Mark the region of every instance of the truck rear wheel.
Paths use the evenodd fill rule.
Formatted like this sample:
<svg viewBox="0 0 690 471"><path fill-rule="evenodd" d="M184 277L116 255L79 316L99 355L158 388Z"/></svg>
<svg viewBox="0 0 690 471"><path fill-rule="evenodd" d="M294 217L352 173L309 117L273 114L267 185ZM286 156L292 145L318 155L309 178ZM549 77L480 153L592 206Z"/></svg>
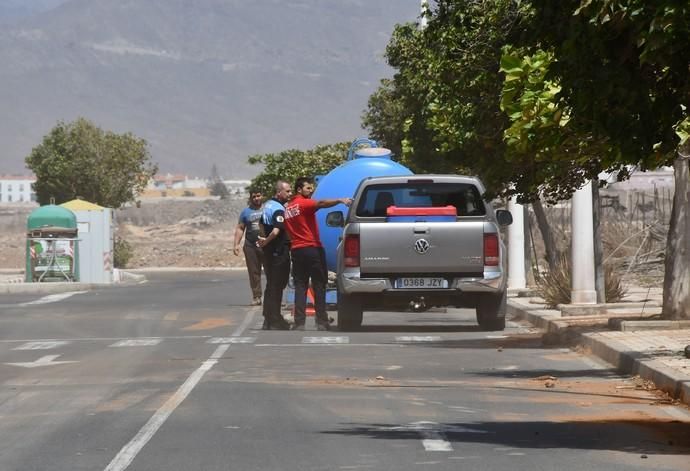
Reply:
<svg viewBox="0 0 690 471"><path fill-rule="evenodd" d="M479 326L482 331L501 331L505 329L505 324L506 304L507 300L506 291L500 295L488 295L481 297L476 307L476 315Z"/></svg>
<svg viewBox="0 0 690 471"><path fill-rule="evenodd" d="M354 296L338 292L337 307L337 311L338 315L337 320L337 325L340 331L345 331L357 330L361 327L363 319L363 309L361 300Z"/></svg>

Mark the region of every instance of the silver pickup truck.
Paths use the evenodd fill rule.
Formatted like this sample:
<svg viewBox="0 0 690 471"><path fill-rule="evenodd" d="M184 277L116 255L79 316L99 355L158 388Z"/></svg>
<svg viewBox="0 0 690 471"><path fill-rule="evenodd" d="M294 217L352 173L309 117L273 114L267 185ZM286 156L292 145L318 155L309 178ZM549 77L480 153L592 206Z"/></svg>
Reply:
<svg viewBox="0 0 690 471"><path fill-rule="evenodd" d="M457 175L415 175L394 177L374 177L363 179L356 191L346 218L340 210L329 213L325 219L328 226L344 226L337 259L338 327L342 330L356 330L362 325L364 310L385 308L422 310L432 306L451 306L475 308L478 324L484 330L503 330L505 326L506 298L506 261L505 250L498 227L512 224L512 215L504 210L494 211L489 203L483 199L484 187L477 178Z"/></svg>

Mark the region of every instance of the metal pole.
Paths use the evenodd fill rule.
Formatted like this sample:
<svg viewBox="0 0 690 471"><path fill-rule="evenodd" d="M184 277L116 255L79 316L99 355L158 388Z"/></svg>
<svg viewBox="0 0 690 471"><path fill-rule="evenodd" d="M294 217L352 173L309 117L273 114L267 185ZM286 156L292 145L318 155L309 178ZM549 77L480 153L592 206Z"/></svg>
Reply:
<svg viewBox="0 0 690 471"><path fill-rule="evenodd" d="M524 249L525 245L524 236L524 216L523 205L519 204L513 196L508 203L508 208L513 217L513 223L508 228L508 288L526 289L525 262L525 254Z"/></svg>
<svg viewBox="0 0 690 471"><path fill-rule="evenodd" d="M573 194L571 214L572 220L572 244L571 255L572 279L571 304L596 304L597 300L595 285L595 278L593 234L592 196L591 181Z"/></svg>

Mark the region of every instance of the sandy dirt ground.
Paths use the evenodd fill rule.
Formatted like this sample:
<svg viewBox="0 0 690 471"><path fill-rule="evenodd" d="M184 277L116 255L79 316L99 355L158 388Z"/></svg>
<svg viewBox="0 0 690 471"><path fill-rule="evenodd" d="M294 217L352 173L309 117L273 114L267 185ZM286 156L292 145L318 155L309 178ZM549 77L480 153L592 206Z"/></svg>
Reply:
<svg viewBox="0 0 690 471"><path fill-rule="evenodd" d="M240 212L245 206L246 199L218 200L195 200L185 198L176 200L166 199L143 201L140 208L133 206L115 211L116 226L115 235L127 241L132 247L132 257L127 265L128 268L149 267L221 267L244 266L242 255L238 257L232 254L232 243L235 226ZM0 210L0 269L24 269L25 255L26 221L34 205L5 205Z"/></svg>

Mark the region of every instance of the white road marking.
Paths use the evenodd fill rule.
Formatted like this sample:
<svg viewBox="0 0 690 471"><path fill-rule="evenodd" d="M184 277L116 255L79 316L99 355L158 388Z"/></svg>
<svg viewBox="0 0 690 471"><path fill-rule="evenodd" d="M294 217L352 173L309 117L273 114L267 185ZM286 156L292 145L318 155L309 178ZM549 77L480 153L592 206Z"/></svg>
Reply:
<svg viewBox="0 0 690 471"><path fill-rule="evenodd" d="M154 414L132 439L120 451L103 471L124 471L131 464L138 454L168 418L190 393L203 377L218 361L229 348L231 344L222 344L217 347L208 360L204 361L198 369L194 371L180 387ZM250 310L242 325L231 336L240 337L243 331L252 321L252 317L256 310Z"/></svg>
<svg viewBox="0 0 690 471"><path fill-rule="evenodd" d="M472 409L462 406L449 406L449 408L454 410L457 411L464 412L462 413L474 414L478 412L477 410Z"/></svg>
<svg viewBox="0 0 690 471"><path fill-rule="evenodd" d="M127 339L119 341L110 345L109 347L119 348L120 347L132 347L149 346L153 346L157 345L161 342L161 338L145 338L143 339Z"/></svg>
<svg viewBox="0 0 690 471"><path fill-rule="evenodd" d="M216 337L208 340L206 343L213 344L250 344L255 342L256 337Z"/></svg>
<svg viewBox="0 0 690 471"><path fill-rule="evenodd" d="M443 339L439 336L396 336L395 339L398 342L437 342Z"/></svg>
<svg viewBox="0 0 690 471"><path fill-rule="evenodd" d="M486 335L485 337L488 339L504 339L509 337L506 335Z"/></svg>
<svg viewBox="0 0 690 471"><path fill-rule="evenodd" d="M27 306L40 305L58 302L73 296L79 294L87 293L87 291L75 291L73 292L69 292L54 294L46 296L34 301L17 304L17 306L25 307Z"/></svg>
<svg viewBox="0 0 690 471"><path fill-rule="evenodd" d="M407 425L388 427L381 427L381 430L388 431L413 431L418 433L422 439L422 444L426 451L439 452L449 452L453 451L451 443L445 439L444 431L459 432L486 433L487 432L479 432L462 427L454 426L444 426L435 422L423 421L419 421Z"/></svg>
<svg viewBox="0 0 690 471"><path fill-rule="evenodd" d="M399 370L402 369L402 366L396 365L393 365L386 367L386 370L391 371Z"/></svg>
<svg viewBox="0 0 690 471"><path fill-rule="evenodd" d="M302 337L302 344L349 344L349 337L345 336L328 336L326 337Z"/></svg>
<svg viewBox="0 0 690 471"><path fill-rule="evenodd" d="M49 356L44 356L32 362L5 363L7 365L29 368L48 366L53 366L79 362L77 361L53 361L61 355L47 355Z"/></svg>
<svg viewBox="0 0 690 471"><path fill-rule="evenodd" d="M510 365L508 366L502 367L498 367L495 369L502 371L512 371L520 369L518 365Z"/></svg>
<svg viewBox="0 0 690 471"><path fill-rule="evenodd" d="M250 309L249 309L242 324L240 325L232 335L234 337L239 337L253 321L254 315L259 311L260 307L255 307Z"/></svg>
<svg viewBox="0 0 690 471"><path fill-rule="evenodd" d="M209 359L205 361L197 370L193 372L185 382L180 387L154 414L132 439L120 451L113 459L105 469L105 471L120 471L125 470L172 413L182 402L199 382L208 371L217 363L219 358L226 352L230 345L224 344L218 346Z"/></svg>
<svg viewBox="0 0 690 471"><path fill-rule="evenodd" d="M66 345L70 343L66 341L34 341L32 342L28 342L14 348L13 350L45 350L57 348Z"/></svg>
<svg viewBox="0 0 690 471"><path fill-rule="evenodd" d="M364 347L405 348L405 344L386 343L384 344L364 343L358 344L344 343L340 344L332 343L301 343L297 344L279 343L265 343L261 344L255 344L254 347L276 347L280 348L285 347L314 347L329 346L352 347Z"/></svg>
<svg viewBox="0 0 690 471"><path fill-rule="evenodd" d="M109 341L126 340L129 338L115 337L88 337L86 338L53 339L24 339L4 340L0 340L0 344L9 343L42 342L54 342L58 341L71 342L78 342L83 341L87 342L102 341ZM169 340L190 339L194 340L198 339L211 338L211 335L201 335L197 336L180 336L158 337L145 337L145 339L152 339Z"/></svg>

